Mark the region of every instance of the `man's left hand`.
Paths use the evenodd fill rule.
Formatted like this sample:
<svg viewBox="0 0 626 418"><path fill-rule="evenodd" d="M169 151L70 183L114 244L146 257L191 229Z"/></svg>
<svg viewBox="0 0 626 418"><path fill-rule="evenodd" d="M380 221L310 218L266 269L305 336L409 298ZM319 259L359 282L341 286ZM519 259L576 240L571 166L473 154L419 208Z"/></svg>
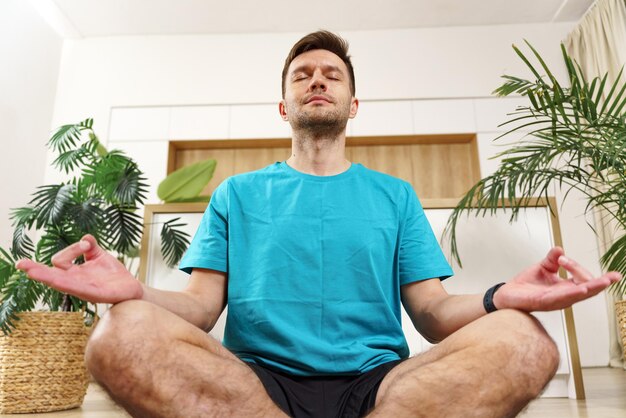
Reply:
<svg viewBox="0 0 626 418"><path fill-rule="evenodd" d="M566 257L562 248L554 246L541 262L526 269L509 281L494 294L494 304L499 309L511 308L529 312L534 311L546 311L562 309L593 296L599 293L613 283L622 279L619 272L609 272L597 278L575 261ZM569 274L569 279L563 279L558 275L559 267L563 267Z"/></svg>

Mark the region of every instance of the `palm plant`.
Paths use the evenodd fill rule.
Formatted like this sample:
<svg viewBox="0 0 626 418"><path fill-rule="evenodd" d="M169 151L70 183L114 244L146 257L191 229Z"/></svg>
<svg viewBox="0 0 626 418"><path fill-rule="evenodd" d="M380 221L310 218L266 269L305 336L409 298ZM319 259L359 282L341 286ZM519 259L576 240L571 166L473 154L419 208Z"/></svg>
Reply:
<svg viewBox="0 0 626 418"><path fill-rule="evenodd" d="M120 151L107 151L98 139L93 129L93 119L88 119L77 124L64 125L57 129L47 144L58 155L52 165L73 176L66 182L38 187L27 206L11 210L14 229L11 248L7 250L0 248L0 327L6 335L17 325L18 313L35 309L37 303L53 311L69 311L86 310L90 315L94 314L85 301L60 292L28 278L25 273L13 267L17 259L27 257L51 266L51 258L58 251L79 240L84 234L92 234L104 249L116 253L121 261L126 263L137 255L142 231L141 217L137 213L138 206L143 204L147 187L142 173L135 162ZM177 218L164 223L161 234L161 251L168 265L173 266L179 261L189 244L189 235L179 229L182 225ZM27 233L30 230L37 231L40 236L36 246Z"/></svg>
<svg viewBox="0 0 626 418"><path fill-rule="evenodd" d="M474 185L462 198L449 217L444 234L449 236L453 257L461 263L456 241L456 225L463 212L473 212L475 216L493 214L502 201L511 208L511 221L516 219L520 211L534 197L548 196L554 185L566 191L565 197L574 189L583 193L587 202L585 212L601 209L605 222L614 224L620 236L600 259L604 267L626 275L626 147L626 85L619 87L623 82L621 70L612 84L607 81L608 74L590 81L585 78L579 66L567 53L562 44L561 49L567 71L569 86L561 85L536 50L526 41L539 65L537 69L517 47L512 47L534 76L531 80L505 75L505 83L493 93L499 96L515 94L527 97L529 104L519 107L504 124L512 127L496 140L520 129L530 129L529 133L520 141L512 144L494 158L503 158L497 170ZM626 296L626 280L612 285L611 290L621 297ZM540 75L539 66L546 75Z"/></svg>

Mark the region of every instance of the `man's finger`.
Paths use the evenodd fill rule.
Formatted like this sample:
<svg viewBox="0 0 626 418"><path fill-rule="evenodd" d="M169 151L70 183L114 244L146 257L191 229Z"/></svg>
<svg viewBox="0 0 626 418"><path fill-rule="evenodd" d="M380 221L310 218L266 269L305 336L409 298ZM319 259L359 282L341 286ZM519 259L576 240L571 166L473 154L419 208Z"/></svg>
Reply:
<svg viewBox="0 0 626 418"><path fill-rule="evenodd" d="M622 280L622 276L621 273L614 271L606 273L606 276L610 279L612 283L618 282L618 281Z"/></svg>
<svg viewBox="0 0 626 418"><path fill-rule="evenodd" d="M56 267L65 270L69 269L74 264L74 260L87 252L92 249L93 245L88 240L82 239L75 243L70 245L54 255L51 260L52 264Z"/></svg>
<svg viewBox="0 0 626 418"><path fill-rule="evenodd" d="M567 271L572 274L572 280L577 284L583 283L593 279L594 276L586 269L581 265L575 261L569 258L562 255L558 259L558 264L562 266Z"/></svg>
<svg viewBox="0 0 626 418"><path fill-rule="evenodd" d="M566 286L561 287L550 292L545 295L542 300L542 305L539 310L546 310L563 309L583 300L587 299L596 295L609 286L613 281L615 276L610 273L600 277L590 280L578 285Z"/></svg>
<svg viewBox="0 0 626 418"><path fill-rule="evenodd" d="M15 264L17 268L24 271L30 278L45 284L59 291L81 297L83 296L85 285L81 280L78 280L66 271L55 267L50 267L40 263L27 259L22 259Z"/></svg>
<svg viewBox="0 0 626 418"><path fill-rule="evenodd" d="M32 279L34 279L48 285L53 286L56 278L58 275L58 269L56 275L53 268L40 263L35 262L29 259L21 259L16 264L16 268L22 270Z"/></svg>
<svg viewBox="0 0 626 418"><path fill-rule="evenodd" d="M85 234L81 239L81 241L88 242L90 246L89 250L86 251L85 256L85 260L90 260L95 258L105 252L98 244L95 238L89 234Z"/></svg>
<svg viewBox="0 0 626 418"><path fill-rule="evenodd" d="M542 267L551 272L557 272L559 267L558 261L559 257L564 254L564 250L560 247L553 247L548 253L541 263Z"/></svg>
<svg viewBox="0 0 626 418"><path fill-rule="evenodd" d="M587 282L581 285L586 288L590 295L594 295L600 292L606 288L611 284L611 280L607 277L603 276L600 278L594 279Z"/></svg>

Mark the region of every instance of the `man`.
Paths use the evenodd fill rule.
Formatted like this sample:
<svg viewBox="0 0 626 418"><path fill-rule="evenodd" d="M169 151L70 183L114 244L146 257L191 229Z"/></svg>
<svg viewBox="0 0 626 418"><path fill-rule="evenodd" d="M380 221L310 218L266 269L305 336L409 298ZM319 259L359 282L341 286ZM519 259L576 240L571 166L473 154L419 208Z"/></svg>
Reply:
<svg viewBox="0 0 626 418"><path fill-rule="evenodd" d="M285 63L280 114L293 127L292 155L284 162L228 179L217 188L181 268L191 273L189 285L183 292L160 291L140 284L114 257L103 251L89 235L54 256L52 269L25 259L17 265L35 279L88 300L115 304L99 322L88 345L86 360L92 375L133 416L184 417L277 417L281 416L342 417L372 416L389 417L492 417L513 416L538 394L555 373L559 359L555 345L538 322L527 312L560 309L596 294L621 277L615 272L596 278L555 247L544 260L483 295L448 295L439 282L452 274L438 246L413 190L407 183L345 160L345 124L358 113L354 76L345 41L324 30L308 35L295 44ZM421 335L439 344L427 352L410 359L400 323L400 299ZM224 346L207 335L227 303L229 308ZM560 265L572 275L568 281L556 276ZM84 254L86 262L77 266L73 260Z"/></svg>

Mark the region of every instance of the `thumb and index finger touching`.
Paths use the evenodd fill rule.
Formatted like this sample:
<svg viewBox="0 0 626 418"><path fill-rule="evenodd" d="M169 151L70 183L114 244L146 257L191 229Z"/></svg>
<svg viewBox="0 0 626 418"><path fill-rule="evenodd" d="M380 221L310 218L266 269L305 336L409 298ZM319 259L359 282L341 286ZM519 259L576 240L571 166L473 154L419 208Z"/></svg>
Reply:
<svg viewBox="0 0 626 418"><path fill-rule="evenodd" d="M574 260L565 256L564 250L560 247L553 247L542 261L541 266L551 273L558 273L559 267L563 267L571 276L572 281L577 284L582 284L594 280L594 276L590 271ZM603 275L602 277L606 277L611 283L621 279L621 275L617 272L610 272Z"/></svg>
<svg viewBox="0 0 626 418"><path fill-rule="evenodd" d="M93 259L103 252L102 248L97 243L95 238L91 235L87 234L81 238L81 240L68 246L54 255L51 260L53 266L59 269L66 270L74 265L74 260L84 254L85 260ZM38 271L37 267L48 267L29 259L21 259L16 263L16 267L29 273L29 271Z"/></svg>

